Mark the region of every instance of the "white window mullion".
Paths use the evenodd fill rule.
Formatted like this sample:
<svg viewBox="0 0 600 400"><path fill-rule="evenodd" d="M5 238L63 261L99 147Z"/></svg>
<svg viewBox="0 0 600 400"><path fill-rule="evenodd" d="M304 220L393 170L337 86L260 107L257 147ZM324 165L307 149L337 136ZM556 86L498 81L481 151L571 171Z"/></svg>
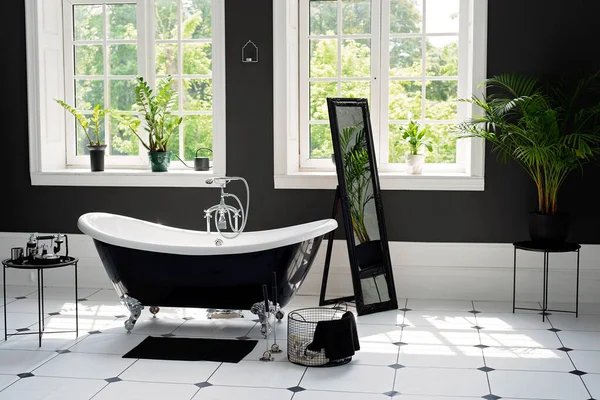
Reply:
<svg viewBox="0 0 600 400"><path fill-rule="evenodd" d="M427 4L428 0L423 0L422 15L422 41L421 46L422 52L421 56L422 68L421 74L422 84L422 93L421 110L420 123L423 123L426 117L426 82L424 78L427 75L426 70L427 50L426 21L427 17L426 14L427 8Z"/></svg>
<svg viewBox="0 0 600 400"><path fill-rule="evenodd" d="M338 77L337 86L337 93L338 97L341 97L342 60L342 53L343 49L342 44L343 19L342 12L342 0L337 0L337 46L337 53L338 51L337 60L337 79Z"/></svg>
<svg viewBox="0 0 600 400"><path fill-rule="evenodd" d="M310 98L310 60L311 54L310 50L311 42L309 38L310 31L309 0L301 0L299 3L299 30L300 34L299 41L299 75L300 79L299 90L299 138L299 159L298 168L304 167L305 162L310 160ZM335 82L338 82L336 77Z"/></svg>
<svg viewBox="0 0 600 400"><path fill-rule="evenodd" d="M183 86L183 78L184 54L182 41L183 37L182 33L183 29L183 8L182 1L178 0L178 71L179 75L178 84L178 90L179 94L178 99L179 111L179 115L183 116L184 95ZM182 159L184 159L184 146L185 142L184 137L184 125L186 121L179 125L179 152L178 156Z"/></svg>
<svg viewBox="0 0 600 400"><path fill-rule="evenodd" d="M459 19L459 41L458 58L459 62L458 91L458 99L470 98L471 94L469 88L469 84L472 73L469 64L469 51L471 39L469 33L472 22L470 16L471 14L469 0L460 0L460 8L459 15L463 16ZM456 163L458 171L465 172L470 169L470 140L457 140L456 147ZM462 102L458 102L457 107L457 116L459 121L464 121L468 116L468 103Z"/></svg>
<svg viewBox="0 0 600 400"><path fill-rule="evenodd" d="M390 0L382 0L381 2L379 34L380 36L380 61L379 66L380 70L378 78L379 84L379 122L380 142L379 146L380 152L379 163L380 167L385 167L389 162L389 155L390 151L389 144L389 104L390 60L389 46L390 40Z"/></svg>
<svg viewBox="0 0 600 400"><path fill-rule="evenodd" d="M109 20L108 19L108 6L103 3L103 19L104 33L103 37L104 59L104 75L103 79L104 85L104 108L110 108L110 83L108 78L109 76L109 67L110 51L108 43ZM104 118L105 141L104 142L107 146L106 151L107 156L111 154L111 146L110 123L110 117L107 113Z"/></svg>
<svg viewBox="0 0 600 400"><path fill-rule="evenodd" d="M147 76L151 85L154 81L154 75L151 71L154 67L154 51L151 45L154 34L154 27L153 20L149 16L153 16L154 4L154 0L143 0L137 2L136 12L137 30L138 35L137 39L138 69L138 76ZM138 157L140 164L149 162L146 153L145 149L140 140L136 138L139 150Z"/></svg>
<svg viewBox="0 0 600 400"><path fill-rule="evenodd" d="M371 95L369 104L374 145L374 150L376 154L376 162L381 163L383 155L379 150L386 139L382 133L381 126L381 109L380 105L381 87L380 79L382 70L381 68L382 62L380 54L382 53L380 45L381 39L381 32L380 28L381 20L381 1L373 0L371 2Z"/></svg>
<svg viewBox="0 0 600 400"><path fill-rule="evenodd" d="M75 92L76 85L75 81L74 48L74 32L73 28L74 24L73 5L69 2L63 2L63 21L64 51L65 60L64 64L65 78L65 102L74 106L76 97ZM72 118L68 117L65 124L66 132L66 160L68 166L75 163L77 147L77 128Z"/></svg>

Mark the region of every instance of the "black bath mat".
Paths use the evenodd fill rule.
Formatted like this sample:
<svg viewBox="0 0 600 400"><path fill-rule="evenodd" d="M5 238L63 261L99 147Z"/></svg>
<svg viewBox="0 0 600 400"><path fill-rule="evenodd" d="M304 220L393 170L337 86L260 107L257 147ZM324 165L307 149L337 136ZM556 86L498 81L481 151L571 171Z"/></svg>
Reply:
<svg viewBox="0 0 600 400"><path fill-rule="evenodd" d="M125 358L132 358L162 360L197 361L209 361L235 363L240 361L253 350L257 343L257 340L237 340L194 338L160 337L151 337L149 336L137 346L122 357Z"/></svg>

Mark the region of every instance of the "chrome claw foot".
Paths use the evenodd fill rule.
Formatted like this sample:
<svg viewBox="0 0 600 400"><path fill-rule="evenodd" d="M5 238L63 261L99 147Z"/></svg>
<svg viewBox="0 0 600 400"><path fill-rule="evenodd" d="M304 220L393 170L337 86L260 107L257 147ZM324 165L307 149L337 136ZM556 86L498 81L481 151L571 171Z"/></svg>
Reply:
<svg viewBox="0 0 600 400"><path fill-rule="evenodd" d="M275 343L273 343L271 347L271 348L270 352L276 354L281 353L282 351L279 345Z"/></svg>
<svg viewBox="0 0 600 400"><path fill-rule="evenodd" d="M132 330L140 316L144 306L136 299L126 295L121 297L121 301L126 308L130 311L130 319L126 320L124 324L126 329L128 333Z"/></svg>
<svg viewBox="0 0 600 400"><path fill-rule="evenodd" d="M282 321L284 317L284 313L280 310L278 310L275 315L276 318L278 322L280 322ZM279 305L277 305L277 308L279 308Z"/></svg>
<svg viewBox="0 0 600 400"><path fill-rule="evenodd" d="M276 318L280 321L283 319L284 314L280 310L279 304L274 305L273 303L269 301L269 309L267 312L265 309L265 302L260 302L256 303L251 307L250 311L254 314L258 316L261 324L261 333L266 339L268 332L269 334L272 330L271 324L269 322L269 318L271 314L274 314Z"/></svg>
<svg viewBox="0 0 600 400"><path fill-rule="evenodd" d="M151 306L149 309L150 313L153 314L153 318L156 318L156 314L160 311L160 307L155 306Z"/></svg>

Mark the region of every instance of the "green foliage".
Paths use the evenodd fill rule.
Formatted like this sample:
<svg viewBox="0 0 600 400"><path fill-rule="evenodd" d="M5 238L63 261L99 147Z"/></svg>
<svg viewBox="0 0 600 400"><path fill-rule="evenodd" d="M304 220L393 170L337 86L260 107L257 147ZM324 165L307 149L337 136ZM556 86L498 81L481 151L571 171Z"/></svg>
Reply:
<svg viewBox="0 0 600 400"><path fill-rule="evenodd" d="M361 244L370 241L369 235L365 223L365 208L370 201L374 198L373 191L371 184L371 177L368 151L367 153L365 131L362 123L360 124L342 129L340 137L341 148L343 156L344 173L348 192L353 229L357 238Z"/></svg>
<svg viewBox="0 0 600 400"><path fill-rule="evenodd" d="M597 156L600 151L600 102L596 91L600 86L600 72L594 74L578 78L573 82L567 79L556 82L549 82L547 86L541 85L536 78L508 73L500 75L484 81L489 93L485 100L476 96L463 100L480 107L483 111L483 116L477 116L458 125L458 129L463 137L480 137L490 142L503 161L514 159L525 169L536 184L538 195L538 209L540 213L552 215L558 211L557 196L562 185L569 174Z"/></svg>
<svg viewBox="0 0 600 400"><path fill-rule="evenodd" d="M428 127L421 128L418 122L411 120L407 126L401 126L400 131L404 140L409 146L411 155L416 155L420 154L422 147L424 147L431 152L433 151L433 147L429 141L425 137L428 133ZM396 145L399 143L397 141Z"/></svg>
<svg viewBox="0 0 600 400"><path fill-rule="evenodd" d="M177 96L172 87L173 80L170 75L159 81L155 95L143 77L136 78L137 86L135 87L136 103L136 110L144 120L145 124L145 129L148 133L148 138L147 142L139 136L138 131L141 124L140 120L132 115L120 113L116 114L117 118L121 121L122 125L127 128L138 137L144 147L151 152L163 152L168 150L169 141L172 135L177 132L182 121L182 117L173 114L172 112L177 100Z"/></svg>
<svg viewBox="0 0 600 400"><path fill-rule="evenodd" d="M84 131L87 137L90 146L99 146L102 144L100 134L100 124L107 112L107 110L102 109L101 105L96 105L93 110L92 114L90 118L86 117L83 113L61 100L55 99L56 102L73 115ZM95 139L90 136L89 129L93 132Z"/></svg>

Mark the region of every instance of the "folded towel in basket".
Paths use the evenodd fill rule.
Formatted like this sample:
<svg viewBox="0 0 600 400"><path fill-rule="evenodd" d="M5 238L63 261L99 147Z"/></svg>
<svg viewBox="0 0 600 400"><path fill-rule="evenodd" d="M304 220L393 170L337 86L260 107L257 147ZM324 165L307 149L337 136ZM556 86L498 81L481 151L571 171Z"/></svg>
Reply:
<svg viewBox="0 0 600 400"><path fill-rule="evenodd" d="M358 335L355 318L351 311L347 311L340 319L323 321L318 321L315 331L312 342L306 349L318 352L323 350L328 358L332 360L339 360L353 356L357 350L360 350Z"/></svg>

